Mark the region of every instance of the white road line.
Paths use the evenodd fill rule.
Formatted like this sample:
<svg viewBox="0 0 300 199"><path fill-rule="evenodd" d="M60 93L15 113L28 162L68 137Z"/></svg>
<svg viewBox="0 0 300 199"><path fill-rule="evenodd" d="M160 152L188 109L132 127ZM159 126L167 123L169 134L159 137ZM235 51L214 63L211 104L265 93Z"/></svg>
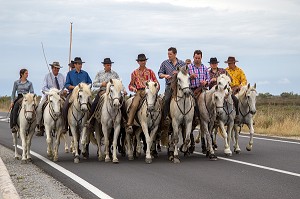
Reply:
<svg viewBox="0 0 300 199"><path fill-rule="evenodd" d="M94 194L98 197L102 199L112 199L112 197L103 192L96 187L91 184L78 176L75 174L57 164L49 160L37 153L31 150L31 154L40 159L52 167L64 174L78 183ZM22 149L22 147L18 145L17 147L21 149Z"/></svg>
<svg viewBox="0 0 300 199"><path fill-rule="evenodd" d="M272 139L270 138L256 137L252 137L255 139L265 140L269 141L280 142L285 143L296 144L300 145L300 142L296 142L283 140ZM249 136L241 135L238 136L240 137L249 138Z"/></svg>
<svg viewBox="0 0 300 199"><path fill-rule="evenodd" d="M256 164L245 162L237 160L231 159L220 157L217 158L219 159L232 162L245 165L259 168L267 170L274 171L280 173L291 175L296 177L300 177L300 174L298 173L291 172L287 171L274 168L264 166ZM205 156L206 155L199 152L193 152L196 154Z"/></svg>

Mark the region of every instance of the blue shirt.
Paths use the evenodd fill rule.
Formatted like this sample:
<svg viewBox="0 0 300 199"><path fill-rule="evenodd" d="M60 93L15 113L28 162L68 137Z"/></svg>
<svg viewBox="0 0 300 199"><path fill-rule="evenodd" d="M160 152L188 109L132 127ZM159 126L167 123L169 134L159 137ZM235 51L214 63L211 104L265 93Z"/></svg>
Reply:
<svg viewBox="0 0 300 199"><path fill-rule="evenodd" d="M177 60L177 62L175 66L173 64L169 59L162 62L162 63L158 72L158 76L160 76L162 74L166 74L172 76L173 76L173 71L175 71L177 67L177 66L181 67L185 66L185 62L183 62L183 61L176 58ZM172 79L166 79L166 85L170 84L171 80Z"/></svg>
<svg viewBox="0 0 300 199"><path fill-rule="evenodd" d="M91 79L86 71L80 70L79 73L74 69L74 70L69 71L66 78L65 88L69 88L69 85L76 86L80 83L83 82L83 83L92 84L92 80ZM70 90L71 93L73 89L72 90L68 89Z"/></svg>

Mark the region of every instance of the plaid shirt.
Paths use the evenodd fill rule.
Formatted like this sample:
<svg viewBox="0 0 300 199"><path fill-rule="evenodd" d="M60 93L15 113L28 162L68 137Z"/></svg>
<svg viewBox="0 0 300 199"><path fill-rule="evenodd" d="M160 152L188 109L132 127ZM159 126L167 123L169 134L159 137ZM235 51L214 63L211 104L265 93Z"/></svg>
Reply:
<svg viewBox="0 0 300 199"><path fill-rule="evenodd" d="M210 82L210 78L207 67L202 64L201 65L200 67L195 66L193 61L193 63L192 63L188 65L188 69L189 75L194 74L196 74L197 77L194 79L190 79L190 87L193 88L197 88L201 86L201 81L205 81Z"/></svg>
<svg viewBox="0 0 300 199"><path fill-rule="evenodd" d="M212 71L212 69L209 70L209 73L210 79L217 78L222 74L225 74L231 78L229 79L232 79L225 69L223 68L217 68L217 72L216 73ZM217 81L210 81L209 84L209 89L213 87L213 86L217 84Z"/></svg>
<svg viewBox="0 0 300 199"><path fill-rule="evenodd" d="M114 71L112 70L108 72L107 73L104 69L103 71L98 72L96 75L95 79L93 83L93 87L95 88L99 88L100 86L100 91L106 90L106 87L103 86L101 87L102 82L109 82L111 78L112 79L120 79L118 74Z"/></svg>
<svg viewBox="0 0 300 199"><path fill-rule="evenodd" d="M139 89L143 89L147 86L144 84L148 81L150 81L157 82L159 86L159 82L158 82L154 72L150 69L149 68L145 68L142 72L139 67L138 69L134 70L131 75L131 79L130 83L128 87L130 91L133 91L135 87L138 91Z"/></svg>
<svg viewBox="0 0 300 199"><path fill-rule="evenodd" d="M162 63L158 72L158 76L160 76L162 74L166 74L172 76L173 76L173 71L175 71L177 67L177 66L181 67L185 66L185 62L183 62L183 61L176 58L177 60L177 62L175 66L173 64L169 59L162 62ZM171 83L171 79L166 79L165 82L166 80L166 85L170 84Z"/></svg>
<svg viewBox="0 0 300 199"><path fill-rule="evenodd" d="M232 79L232 83L229 85L232 87L241 86L239 85L244 86L247 84L247 80L245 75L243 71L243 70L236 66L235 69L231 69L228 67L227 66L226 70L231 77Z"/></svg>

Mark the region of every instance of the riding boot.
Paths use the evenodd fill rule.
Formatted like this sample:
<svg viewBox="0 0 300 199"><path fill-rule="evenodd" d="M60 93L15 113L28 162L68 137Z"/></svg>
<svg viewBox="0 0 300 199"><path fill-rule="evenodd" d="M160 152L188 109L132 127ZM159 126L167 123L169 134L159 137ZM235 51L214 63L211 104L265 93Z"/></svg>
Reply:
<svg viewBox="0 0 300 199"><path fill-rule="evenodd" d="M18 113L20 105L18 101L16 100L12 109L10 117L10 126L12 133L16 133L18 131L17 122Z"/></svg>
<svg viewBox="0 0 300 199"><path fill-rule="evenodd" d="M62 133L63 133L65 134L68 130L68 114L69 104L70 106L69 101L70 95L68 95L64 103L63 109L62 113L63 111L63 118L64 124L64 128L62 129Z"/></svg>

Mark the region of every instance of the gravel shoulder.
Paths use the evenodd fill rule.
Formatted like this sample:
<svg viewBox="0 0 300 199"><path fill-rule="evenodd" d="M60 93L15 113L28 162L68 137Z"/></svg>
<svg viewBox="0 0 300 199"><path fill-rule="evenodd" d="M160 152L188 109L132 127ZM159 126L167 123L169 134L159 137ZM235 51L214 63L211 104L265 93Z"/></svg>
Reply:
<svg viewBox="0 0 300 199"><path fill-rule="evenodd" d="M37 166L31 163L25 164L21 164L21 160L15 160L13 151L1 145L0 146L0 156L4 163L8 171L12 181L21 199L58 199L56 198L63 199L82 199L71 190L55 179L47 174Z"/></svg>

